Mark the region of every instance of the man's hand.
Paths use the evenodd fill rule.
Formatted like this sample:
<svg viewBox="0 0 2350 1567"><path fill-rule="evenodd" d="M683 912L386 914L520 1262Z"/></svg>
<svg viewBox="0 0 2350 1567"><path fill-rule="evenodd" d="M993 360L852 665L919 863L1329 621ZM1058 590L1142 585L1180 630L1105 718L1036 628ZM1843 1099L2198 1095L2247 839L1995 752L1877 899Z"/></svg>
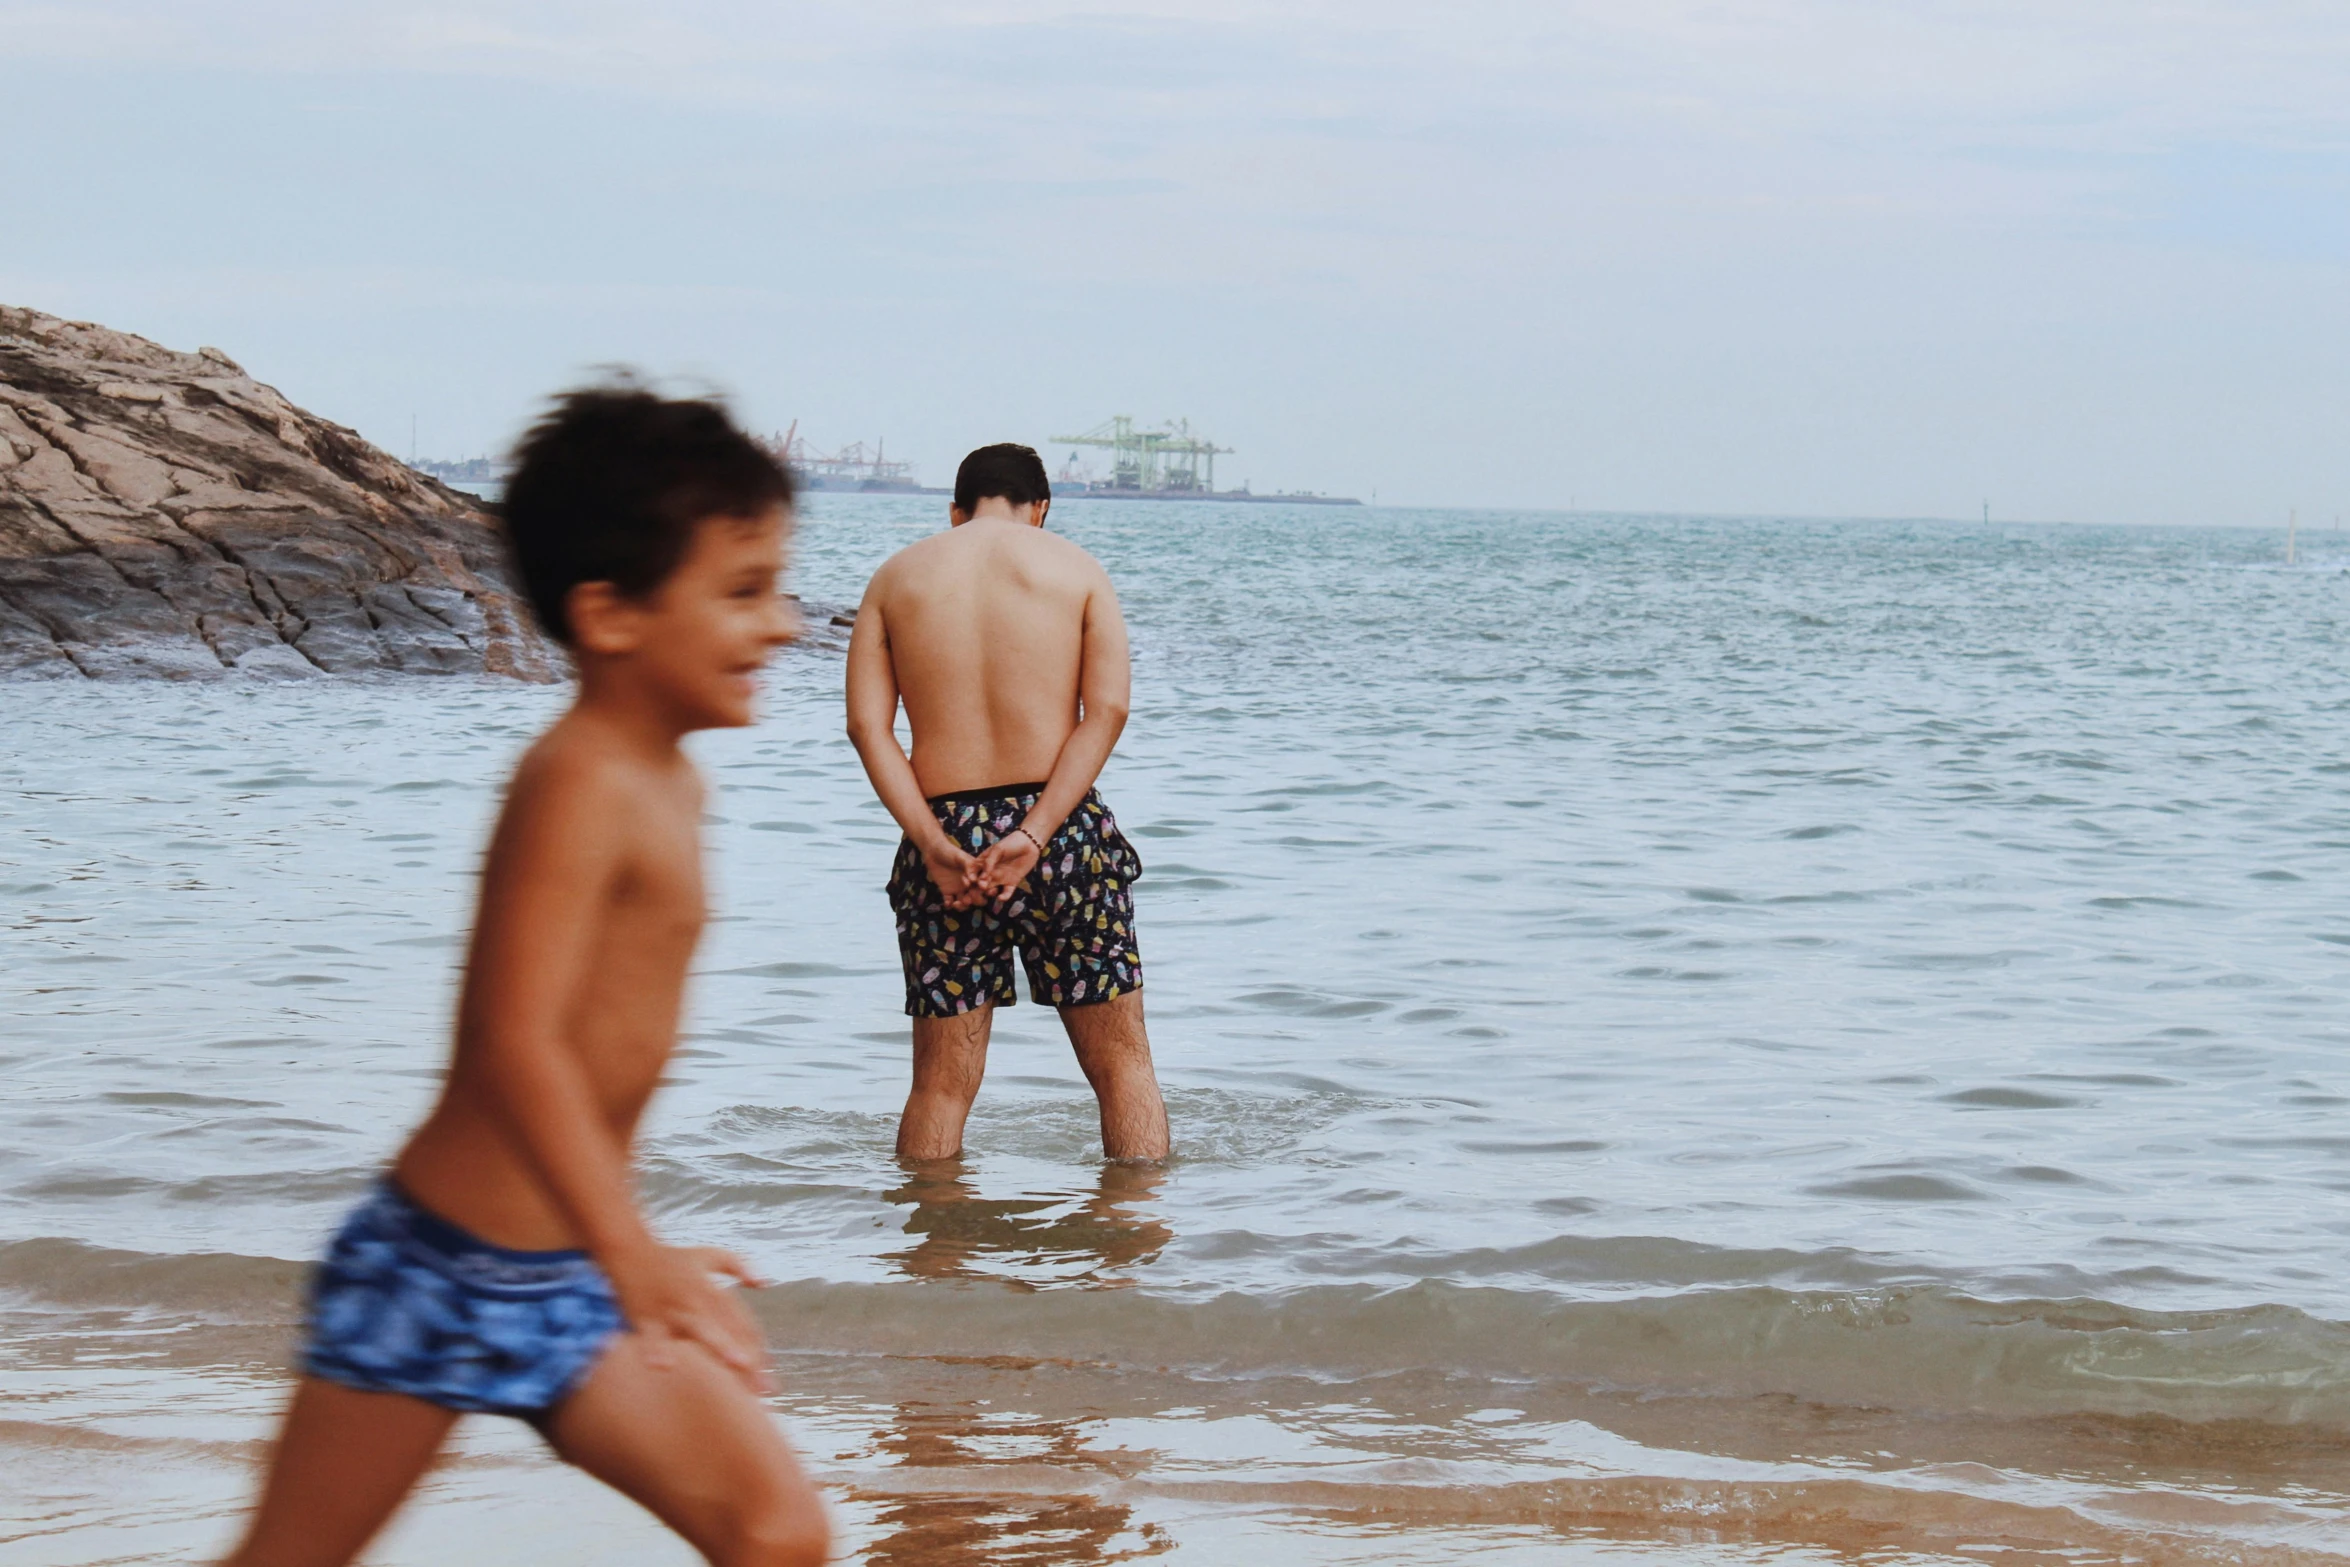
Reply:
<svg viewBox="0 0 2350 1567"><path fill-rule="evenodd" d="M927 872L949 911L972 907L985 899L986 893L977 885L976 875L979 862L942 833L922 851Z"/></svg>
<svg viewBox="0 0 2350 1567"><path fill-rule="evenodd" d="M999 908L1006 904L1034 869L1041 857L1038 847L1025 831L1016 829L989 846L974 862L974 883L982 899L992 899Z"/></svg>
<svg viewBox="0 0 2350 1567"><path fill-rule="evenodd" d="M714 1276L727 1276L753 1288L762 1283L740 1257L718 1248L660 1246L633 1265L608 1269L619 1305L632 1330L643 1342L646 1362L657 1370L672 1366L678 1345L689 1342L699 1344L733 1372L753 1394L770 1392L765 1348L757 1327L740 1301L718 1286Z"/></svg>

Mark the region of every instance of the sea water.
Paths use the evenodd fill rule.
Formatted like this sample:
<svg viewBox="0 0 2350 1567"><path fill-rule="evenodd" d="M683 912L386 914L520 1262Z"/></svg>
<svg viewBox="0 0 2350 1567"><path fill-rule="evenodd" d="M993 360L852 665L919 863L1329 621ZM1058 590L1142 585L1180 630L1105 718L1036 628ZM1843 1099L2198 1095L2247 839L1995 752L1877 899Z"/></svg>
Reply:
<svg viewBox="0 0 2350 1567"><path fill-rule="evenodd" d="M908 1050L884 879L896 835L842 735L838 645L784 654L757 729L703 736L714 904L684 1042L643 1138L646 1200L669 1236L736 1247L779 1285L756 1298L786 1373L778 1408L836 1498L846 1551L872 1563L1799 1557L2297 1560L2350 1554L2350 1013L2350 677L2350 554L2239 531L1077 503L1051 520L1110 567L1135 636L1136 711L1102 789L1147 865L1137 892L1150 1024L1179 1154L1165 1170L1104 1167L1090 1099L1049 1010L1005 1010L962 1165L908 1172L890 1157ZM6 686L0 797L0 1541L11 1564L141 1560L220 1547L281 1391L303 1263L435 1093L480 845L505 771L563 694L504 682ZM519 1429L477 1421L376 1560L684 1560L650 1523L539 1456ZM820 628L886 554L939 524L934 499L817 496L794 577Z"/></svg>

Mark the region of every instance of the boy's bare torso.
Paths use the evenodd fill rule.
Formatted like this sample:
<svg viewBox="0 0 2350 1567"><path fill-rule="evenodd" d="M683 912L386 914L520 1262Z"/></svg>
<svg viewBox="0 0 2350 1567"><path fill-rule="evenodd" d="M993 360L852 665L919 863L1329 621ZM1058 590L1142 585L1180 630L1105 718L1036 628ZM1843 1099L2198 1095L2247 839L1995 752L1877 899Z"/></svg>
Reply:
<svg viewBox="0 0 2350 1567"><path fill-rule="evenodd" d="M419 1203L494 1243L522 1250L560 1249L584 1244L496 1107L507 1096L478 1079L488 1069L477 1041L504 1010L548 1006L555 1036L575 1055L598 1122L624 1154L674 1047L688 968L705 916L698 827L703 798L702 780L680 756L661 763L631 754L576 715L557 725L525 756L488 854L468 989L460 1005L455 1055L442 1100L400 1155L393 1175ZM555 834L601 837L588 883L568 890L593 900L578 939L556 950L495 953L484 947L526 939L546 886L525 864L547 862L524 838L550 829ZM483 993L508 986L479 977L512 975L518 966L532 968L533 996Z"/></svg>
<svg viewBox="0 0 2350 1567"><path fill-rule="evenodd" d="M1099 565L1081 547L1026 523L981 517L925 539L896 554L877 575L868 599L883 615L891 666L913 737L910 762L925 795L1046 780L1079 718L1086 615L1090 597L1107 583Z"/></svg>

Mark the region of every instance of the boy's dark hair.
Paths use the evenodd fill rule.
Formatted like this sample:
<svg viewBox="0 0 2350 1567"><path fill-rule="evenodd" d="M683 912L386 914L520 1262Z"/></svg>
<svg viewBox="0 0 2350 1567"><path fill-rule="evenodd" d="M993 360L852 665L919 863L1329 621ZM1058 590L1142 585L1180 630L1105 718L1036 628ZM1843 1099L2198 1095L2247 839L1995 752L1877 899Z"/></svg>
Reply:
<svg viewBox="0 0 2350 1567"><path fill-rule="evenodd" d="M952 505L968 517L983 498L998 497L1018 506L1050 500L1051 488L1043 460L1034 448L1014 443L1001 443L976 449L967 455L957 470Z"/></svg>
<svg viewBox="0 0 2350 1567"><path fill-rule="evenodd" d="M570 643L566 596L579 583L606 581L632 597L652 592L678 566L700 521L716 516L750 517L794 500L793 478L771 454L736 427L724 408L713 400L666 399L626 381L562 393L519 443L500 507L512 562L540 626L559 642Z"/></svg>

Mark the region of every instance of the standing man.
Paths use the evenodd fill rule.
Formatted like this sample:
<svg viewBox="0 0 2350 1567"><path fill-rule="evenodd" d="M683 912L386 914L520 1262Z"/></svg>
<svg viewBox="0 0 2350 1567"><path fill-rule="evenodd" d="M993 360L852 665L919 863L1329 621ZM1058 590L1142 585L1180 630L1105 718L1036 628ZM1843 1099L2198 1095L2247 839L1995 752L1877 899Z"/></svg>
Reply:
<svg viewBox="0 0 2350 1567"><path fill-rule="evenodd" d="M1043 460L1029 446L998 444L973 451L958 469L948 529L899 551L871 579L852 632L847 671L847 727L878 796L905 831L889 882L913 1026L913 1081L896 1142L900 1158L931 1161L960 1154L965 1120L981 1084L995 1006L1016 1004L1012 959L1017 948L1036 1004L1056 1007L1099 1105L1104 1149L1111 1160L1158 1160L1170 1153L1169 1129L1145 1031L1131 889L1141 863L1093 786L1123 729L1131 698L1128 640L1116 596L1103 567L1077 545L1042 530L1051 495ZM901 700L913 739L910 757L894 735Z"/></svg>

